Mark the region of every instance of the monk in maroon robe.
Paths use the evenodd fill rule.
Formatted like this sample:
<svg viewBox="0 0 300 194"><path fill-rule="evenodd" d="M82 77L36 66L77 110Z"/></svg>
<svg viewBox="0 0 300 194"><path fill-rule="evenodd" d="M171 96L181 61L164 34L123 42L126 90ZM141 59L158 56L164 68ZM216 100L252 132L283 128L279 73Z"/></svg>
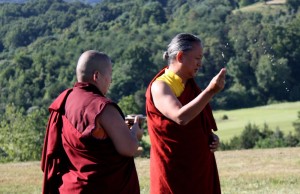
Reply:
<svg viewBox="0 0 300 194"><path fill-rule="evenodd" d="M217 167L214 154L219 142L218 138L211 130L218 130L209 105L209 100L224 87L226 70L222 69L211 81L207 88L201 91L194 81L197 71L202 65L201 61L203 54L202 45L200 39L191 34L179 34L173 38L164 57L169 60L169 66L158 73L151 82L146 93L146 108L148 129L151 142L150 165L150 194L185 194L189 193L198 194L220 194L221 192Z"/></svg>
<svg viewBox="0 0 300 194"><path fill-rule="evenodd" d="M87 51L81 55L78 62L76 72L78 81L73 88L65 91L52 103L49 109L51 113L47 128L41 164L44 175L43 193L80 194L78 193L95 194L101 193L110 194L140 194L138 179L133 157L138 147L138 134L141 130L138 123L138 116L130 130L125 123L123 114L119 107L105 96L111 82L112 63L106 54L95 51Z"/></svg>

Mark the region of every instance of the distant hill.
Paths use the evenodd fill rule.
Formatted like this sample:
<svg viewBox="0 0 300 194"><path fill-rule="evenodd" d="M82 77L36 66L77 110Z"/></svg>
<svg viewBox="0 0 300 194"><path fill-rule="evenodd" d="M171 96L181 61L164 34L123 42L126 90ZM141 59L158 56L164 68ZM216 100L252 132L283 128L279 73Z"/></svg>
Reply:
<svg viewBox="0 0 300 194"><path fill-rule="evenodd" d="M234 10L234 14L235 13L239 11L244 12L257 12L262 13L266 15L275 14L281 11L285 11L287 8L285 4L286 4L286 0L272 0L270 1L265 2L267 3L262 2L258 2L244 7L242 7L239 9Z"/></svg>
<svg viewBox="0 0 300 194"><path fill-rule="evenodd" d="M74 2L78 1L89 4L95 4L99 2L101 2L101 0L65 0L63 1L70 2ZM29 0L0 0L0 3L25 3Z"/></svg>
<svg viewBox="0 0 300 194"><path fill-rule="evenodd" d="M102 1L100 0L65 0L63 1L70 2L74 2L78 1L89 4L96 4Z"/></svg>
<svg viewBox="0 0 300 194"><path fill-rule="evenodd" d="M295 102L273 104L264 106L260 106L251 108L238 109L234 110L224 110L214 111L214 117L216 118L219 130L217 132L220 137L225 141L229 140L235 136L239 136L242 132L247 124L251 123L263 128L264 124L268 124L269 128L274 130L278 128L286 134L295 130L293 123L297 120L297 116L299 109L300 105L300 101ZM228 119L221 119L224 115L228 116Z"/></svg>
<svg viewBox="0 0 300 194"><path fill-rule="evenodd" d="M25 0L0 0L0 3L24 3L27 1Z"/></svg>

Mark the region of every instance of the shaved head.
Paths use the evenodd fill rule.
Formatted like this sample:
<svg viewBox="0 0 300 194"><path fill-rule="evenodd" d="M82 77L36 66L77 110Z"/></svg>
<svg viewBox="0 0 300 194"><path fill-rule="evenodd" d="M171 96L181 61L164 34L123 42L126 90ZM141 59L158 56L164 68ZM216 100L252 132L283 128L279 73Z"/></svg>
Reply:
<svg viewBox="0 0 300 194"><path fill-rule="evenodd" d="M84 52L80 57L78 61L76 70L77 80L79 82L91 82L93 75L95 71L99 71L101 74L105 74L108 68L111 64L111 60L110 60L109 56L104 53L93 50L89 50L89 51Z"/></svg>

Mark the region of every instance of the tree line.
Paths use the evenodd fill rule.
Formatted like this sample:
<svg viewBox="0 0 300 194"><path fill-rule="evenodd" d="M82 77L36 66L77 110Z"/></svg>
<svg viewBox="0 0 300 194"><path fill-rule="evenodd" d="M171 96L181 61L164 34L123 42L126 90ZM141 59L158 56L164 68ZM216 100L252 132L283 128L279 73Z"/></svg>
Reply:
<svg viewBox="0 0 300 194"><path fill-rule="evenodd" d="M211 101L212 109L232 109L263 105L275 102L296 101L300 100L300 69L298 63L300 59L300 24L299 3L294 0L288 0L286 4L275 7L266 4L266 12L256 11L238 11L242 7L258 1L232 0L104 0L92 5L76 1L71 3L60 0L31 0L24 3L0 3L0 113L1 117L0 134L0 139L9 139L13 142L22 137L5 137L3 131L17 131L27 130L28 134L36 132L36 139L29 140L36 144L40 149L47 118L47 108L56 96L65 89L73 86L76 80L75 73L77 59L83 51L93 49L102 51L108 54L113 59L113 80L108 97L119 103L125 114L138 113L145 114L145 91L152 77L162 68L168 64L162 59L162 55L173 36L181 32L189 32L197 35L202 39L204 46L204 52L203 67L196 79L201 87L205 88L213 76L223 67L227 68L226 88ZM0 140L0 155L10 154L9 149L14 150L15 144L3 145ZM24 143L20 139L19 146ZM36 117L30 117L33 113ZM9 116L14 112L14 116Z"/></svg>
<svg viewBox="0 0 300 194"><path fill-rule="evenodd" d="M298 113L298 119L292 123L295 130L286 134L283 133L280 128L276 127L276 129L271 129L266 122L262 128L259 128L254 122L253 124L249 123L246 125L240 136L235 136L227 142L220 142L220 150L232 150L243 149L262 148L266 148L289 147L293 147L300 146L300 110Z"/></svg>

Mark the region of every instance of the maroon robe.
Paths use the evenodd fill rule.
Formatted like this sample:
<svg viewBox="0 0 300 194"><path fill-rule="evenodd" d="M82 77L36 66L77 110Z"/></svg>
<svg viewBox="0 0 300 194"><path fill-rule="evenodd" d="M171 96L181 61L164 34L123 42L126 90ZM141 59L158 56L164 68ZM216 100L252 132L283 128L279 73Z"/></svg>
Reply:
<svg viewBox="0 0 300 194"><path fill-rule="evenodd" d="M128 157L120 155L117 151L111 139L107 138L103 140L97 139L92 136L92 132L95 127L95 119L102 111L107 104L113 104L123 117L123 114L117 105L103 96L95 86L85 83L77 83L73 89L65 91L53 102L49 109L51 113L47 129L43 151L42 164L42 169L44 172L44 182L43 193L55 193L70 194L83 193L92 194L96 193L113 194L139 194L139 183L133 157ZM53 121L52 116L53 114L59 122Z"/></svg>
<svg viewBox="0 0 300 194"><path fill-rule="evenodd" d="M154 105L150 89L153 82L156 78L164 73L163 69L151 82L146 92L146 108L148 129L151 142L150 165L150 194L184 194L188 193L199 194L221 194L219 178L214 154L210 151L209 146L211 138L212 130L218 130L209 105L204 108L202 112L198 115L186 125L179 125L164 116ZM186 82L184 91L178 98L180 102L184 105L188 103L196 97L201 91L192 78Z"/></svg>

